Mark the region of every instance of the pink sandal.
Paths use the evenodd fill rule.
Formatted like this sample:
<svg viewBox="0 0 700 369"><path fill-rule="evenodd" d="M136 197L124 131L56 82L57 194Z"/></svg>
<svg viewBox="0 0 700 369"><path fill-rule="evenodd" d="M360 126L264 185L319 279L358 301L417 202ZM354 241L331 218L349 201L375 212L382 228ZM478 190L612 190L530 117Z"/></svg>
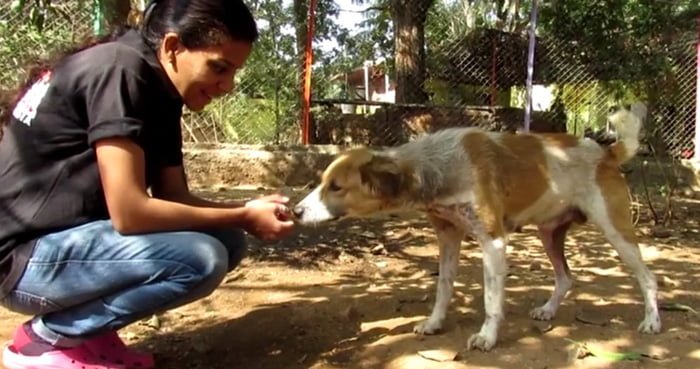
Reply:
<svg viewBox="0 0 700 369"><path fill-rule="evenodd" d="M128 348L126 344L122 341L117 332L113 331L108 332L84 341L82 346L88 351L98 358L107 361L122 365L127 369L149 369L154 367L155 363L153 354L139 352L132 349Z"/></svg>
<svg viewBox="0 0 700 369"><path fill-rule="evenodd" d="M7 345L3 352L3 364L6 369L126 369L123 365L112 364L103 361L97 358L90 352L81 346L73 348L59 349L49 351L37 356L29 356L20 354L13 345Z"/></svg>

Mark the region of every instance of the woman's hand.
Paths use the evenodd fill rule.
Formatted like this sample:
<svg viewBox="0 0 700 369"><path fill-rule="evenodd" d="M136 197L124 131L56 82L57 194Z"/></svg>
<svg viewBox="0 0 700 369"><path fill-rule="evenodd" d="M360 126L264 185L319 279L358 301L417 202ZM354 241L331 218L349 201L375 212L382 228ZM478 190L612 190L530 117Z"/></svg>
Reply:
<svg viewBox="0 0 700 369"><path fill-rule="evenodd" d="M245 207L248 211L248 225L245 227L247 231L256 237L268 241L276 240L284 237L290 233L294 227L294 223L291 219L290 211L286 205L289 200L287 197L275 194L262 197L246 202Z"/></svg>

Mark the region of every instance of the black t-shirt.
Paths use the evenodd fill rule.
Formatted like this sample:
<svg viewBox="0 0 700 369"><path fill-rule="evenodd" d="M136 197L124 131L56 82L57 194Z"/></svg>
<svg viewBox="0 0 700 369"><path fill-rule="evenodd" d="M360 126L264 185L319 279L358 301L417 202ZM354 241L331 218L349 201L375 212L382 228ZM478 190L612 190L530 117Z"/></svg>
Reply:
<svg viewBox="0 0 700 369"><path fill-rule="evenodd" d="M96 140L112 137L126 137L136 142L145 152L147 186L163 167L182 165L182 143L180 125L183 103L177 91L160 64L153 50L146 45L138 32L131 30L113 42L97 45L65 58L50 72L43 75L24 95L14 109L0 146L0 298L9 292L17 283L31 254L36 239L46 234L109 217L99 176L94 147Z"/></svg>

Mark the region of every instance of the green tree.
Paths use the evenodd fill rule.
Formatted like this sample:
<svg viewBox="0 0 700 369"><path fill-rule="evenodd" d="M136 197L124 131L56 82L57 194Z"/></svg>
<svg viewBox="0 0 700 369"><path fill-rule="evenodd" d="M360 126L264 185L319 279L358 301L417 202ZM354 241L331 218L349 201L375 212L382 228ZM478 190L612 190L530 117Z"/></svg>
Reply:
<svg viewBox="0 0 700 369"><path fill-rule="evenodd" d="M571 0L546 2L542 7L541 14L540 32L573 45L571 58L584 65L590 65L593 75L602 80L624 80L629 81L656 78L667 65L668 46L675 40L680 32L693 29L693 16L700 8L696 0L659 1L653 0L603 0L583 1Z"/></svg>

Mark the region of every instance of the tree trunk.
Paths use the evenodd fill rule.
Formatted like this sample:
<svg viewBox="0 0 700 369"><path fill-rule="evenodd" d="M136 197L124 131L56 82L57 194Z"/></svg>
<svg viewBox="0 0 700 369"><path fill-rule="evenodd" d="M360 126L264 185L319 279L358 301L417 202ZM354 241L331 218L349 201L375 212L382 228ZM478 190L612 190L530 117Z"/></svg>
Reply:
<svg viewBox="0 0 700 369"><path fill-rule="evenodd" d="M392 0L392 11L394 30L395 60L396 66L396 103L427 103L428 97L424 89L424 84L426 77L426 69L425 36L424 29L428 9L432 4L433 0Z"/></svg>

